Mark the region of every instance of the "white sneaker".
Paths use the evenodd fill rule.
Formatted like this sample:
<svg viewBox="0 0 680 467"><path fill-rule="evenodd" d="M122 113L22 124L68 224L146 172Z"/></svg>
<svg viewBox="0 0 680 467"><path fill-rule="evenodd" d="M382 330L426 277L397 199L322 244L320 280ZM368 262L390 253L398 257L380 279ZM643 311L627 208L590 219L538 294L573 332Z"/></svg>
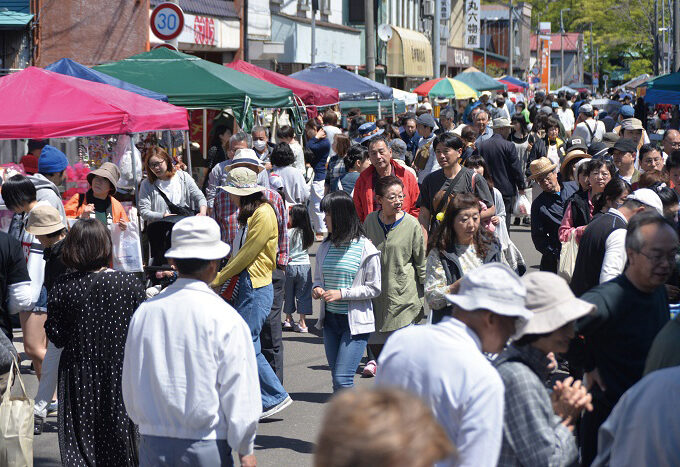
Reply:
<svg viewBox="0 0 680 467"><path fill-rule="evenodd" d="M283 401L276 405L264 411L260 417L259 420L265 419L281 411L291 405L293 401L288 395Z"/></svg>

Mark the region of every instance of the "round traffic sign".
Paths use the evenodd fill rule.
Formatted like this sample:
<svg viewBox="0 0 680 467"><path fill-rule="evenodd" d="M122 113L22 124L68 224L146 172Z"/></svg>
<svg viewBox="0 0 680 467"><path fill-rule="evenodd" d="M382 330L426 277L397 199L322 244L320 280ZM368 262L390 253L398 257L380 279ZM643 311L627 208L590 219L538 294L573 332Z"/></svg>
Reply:
<svg viewBox="0 0 680 467"><path fill-rule="evenodd" d="M165 2L158 5L153 11L150 17L150 25L153 33L159 38L165 40L174 39L180 35L184 27L184 15L182 9L177 4Z"/></svg>
<svg viewBox="0 0 680 467"><path fill-rule="evenodd" d="M154 46L153 49L162 48L166 48L171 50L178 51L178 49L173 45L169 43L162 43Z"/></svg>

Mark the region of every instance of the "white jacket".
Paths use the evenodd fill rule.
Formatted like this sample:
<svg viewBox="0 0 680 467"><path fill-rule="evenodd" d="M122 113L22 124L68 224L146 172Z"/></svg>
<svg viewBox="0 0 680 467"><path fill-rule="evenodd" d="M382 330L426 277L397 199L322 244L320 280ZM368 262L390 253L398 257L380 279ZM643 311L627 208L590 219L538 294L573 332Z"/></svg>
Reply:
<svg viewBox="0 0 680 467"><path fill-rule="evenodd" d="M139 427L140 433L144 435L198 440L207 439L226 439L233 450L242 455L252 454L258 421L262 407L255 353L249 328L241 317L202 281L180 278L157 296L145 302L137 309L130 322L125 350L122 381L122 393L128 415Z"/></svg>

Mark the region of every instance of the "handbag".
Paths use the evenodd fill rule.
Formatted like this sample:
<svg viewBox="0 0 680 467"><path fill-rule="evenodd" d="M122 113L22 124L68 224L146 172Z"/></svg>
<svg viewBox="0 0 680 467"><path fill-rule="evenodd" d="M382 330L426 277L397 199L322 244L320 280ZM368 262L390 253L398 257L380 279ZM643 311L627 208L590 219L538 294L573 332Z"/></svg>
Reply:
<svg viewBox="0 0 680 467"><path fill-rule="evenodd" d="M33 467L33 438L34 424L33 409L34 401L28 397L21 377L17 360L13 357L8 384L0 404L0 465L11 467ZM15 375L19 382L23 395L11 397L11 389Z"/></svg>
<svg viewBox="0 0 680 467"><path fill-rule="evenodd" d="M578 244L576 240L576 235L574 230L567 242L562 242L557 273L568 282L570 282L572 278L578 252Z"/></svg>
<svg viewBox="0 0 680 467"><path fill-rule="evenodd" d="M154 184L153 186L164 200L167 205L169 210L171 214L174 214L180 216L192 216L196 215L196 212L190 208L186 206L180 206L171 202L166 195L158 186Z"/></svg>

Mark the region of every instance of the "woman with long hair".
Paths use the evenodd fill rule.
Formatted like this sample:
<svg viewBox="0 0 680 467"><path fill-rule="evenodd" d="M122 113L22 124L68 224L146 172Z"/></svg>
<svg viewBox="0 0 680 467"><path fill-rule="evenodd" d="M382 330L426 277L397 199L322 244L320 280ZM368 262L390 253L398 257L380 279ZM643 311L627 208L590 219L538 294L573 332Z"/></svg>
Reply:
<svg viewBox="0 0 680 467"><path fill-rule="evenodd" d="M450 310L445 295L457 292L460 279L470 271L484 264L501 261L501 249L491 233L480 226L481 212L480 201L476 196L466 193L459 193L449 202L440 225L429 240L426 266L425 299L432 312L432 323L439 322Z"/></svg>
<svg viewBox="0 0 680 467"><path fill-rule="evenodd" d="M280 176L283 186L284 199L287 206L298 204L305 204L310 196L309 189L302 173L294 167L295 159L295 155L290 145L286 143L279 143L273 149L270 156L270 160L272 165L270 176Z"/></svg>
<svg viewBox="0 0 680 467"><path fill-rule="evenodd" d="M381 294L381 276L380 253L366 236L357 214L353 200L346 192L339 190L324 197L321 206L329 233L317 251L312 297L321 300L320 315L316 327L323 330L324 347L331 371L333 392L353 387L354 375L366 348L370 333L376 331L372 300Z"/></svg>
<svg viewBox="0 0 680 467"><path fill-rule="evenodd" d="M626 197L633 191L630 185L624 180L618 177L616 177L608 182L603 191L593 197L593 218L609 211L609 209L616 209L622 205Z"/></svg>
<svg viewBox="0 0 680 467"><path fill-rule="evenodd" d="M240 227L235 239L230 260L222 270L218 273L211 286L217 289L234 276L238 276L238 292L235 301L235 308L249 326L256 354L263 411L262 418L266 418L286 408L292 401L261 351L260 334L265 321L269 315L274 298L272 280L273 272L276 267L276 258L278 243L278 226L275 212L263 193L264 187L257 185L257 174L251 169L244 167L237 167L229 170L223 189L228 192L231 200L239 208L238 221Z"/></svg>
<svg viewBox="0 0 680 467"><path fill-rule="evenodd" d="M347 171L344 162L344 160L351 146L351 142L348 136L341 134L336 134L333 141L332 148L335 153L336 154L329 159L326 180L326 193L336 191L339 189L338 184L339 180L344 176Z"/></svg>
<svg viewBox="0 0 680 467"><path fill-rule="evenodd" d="M393 175L378 179L375 188L376 200L382 209L370 213L364 223L367 237L381 253L380 257L382 282L380 295L373 302L376 325L376 331L371 334L368 344L373 356L377 359L388 337L395 331L420 321L422 317L423 297L423 285L425 281L425 249L423 233L418 220L403 211L403 182ZM376 360L370 360L364 369L364 375L369 371L374 375L377 367Z"/></svg>
<svg viewBox="0 0 680 467"><path fill-rule="evenodd" d="M524 171L528 170L528 160L531 149L531 145L529 143L529 134L530 134L526 120L522 114L516 114L511 118L512 130L509 139L516 147L521 169Z"/></svg>
<svg viewBox="0 0 680 467"><path fill-rule="evenodd" d="M284 312L286 316L282 329L294 329L298 332L305 333L309 331L304 317L312 314L312 284L311 265L308 250L314 243L314 233L307 208L302 205L295 205L290 208L288 230L289 259L286 269ZM300 320L294 325L293 313L297 310Z"/></svg>
<svg viewBox="0 0 680 467"><path fill-rule="evenodd" d="M551 162L559 165L565 154L564 141L559 137L560 129L560 121L555 117L551 115L543 121L542 129L544 130L544 136L536 139L530 151L527 164L541 157L547 157ZM525 168L529 165L525 164Z"/></svg>
<svg viewBox="0 0 680 467"><path fill-rule="evenodd" d="M609 181L616 177L617 173L614 164L610 161L602 159L589 160L586 164L586 170L588 174L589 187L587 191L578 191L571 196L567 203L567 207L561 224L558 230L558 235L561 242L566 242L570 240L571 235L575 235L578 243L587 225L592 219L594 212L593 198L604 190Z"/></svg>
<svg viewBox="0 0 680 467"><path fill-rule="evenodd" d="M108 269L112 256L112 243L108 229L96 219L82 219L75 223L63 243L62 262L74 272L61 275L50 291L48 303L49 314L45 326L46 335L57 348L63 348L59 364L58 387L58 403L59 443L62 463L69 466L102 465L133 466L138 464L136 432L133 422L129 419L123 401L121 384L124 351L129 323L135 310L146 298L143 284L134 273L119 272Z"/></svg>

